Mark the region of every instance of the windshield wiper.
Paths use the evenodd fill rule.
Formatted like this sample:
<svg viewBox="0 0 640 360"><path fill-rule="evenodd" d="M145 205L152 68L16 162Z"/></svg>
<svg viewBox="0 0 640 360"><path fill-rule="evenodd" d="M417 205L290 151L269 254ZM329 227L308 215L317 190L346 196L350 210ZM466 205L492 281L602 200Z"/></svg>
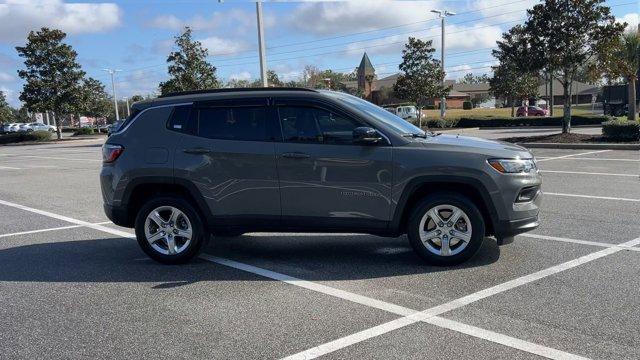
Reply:
<svg viewBox="0 0 640 360"><path fill-rule="evenodd" d="M425 138L425 139L429 136L425 133L406 133L402 134L403 137L420 138Z"/></svg>

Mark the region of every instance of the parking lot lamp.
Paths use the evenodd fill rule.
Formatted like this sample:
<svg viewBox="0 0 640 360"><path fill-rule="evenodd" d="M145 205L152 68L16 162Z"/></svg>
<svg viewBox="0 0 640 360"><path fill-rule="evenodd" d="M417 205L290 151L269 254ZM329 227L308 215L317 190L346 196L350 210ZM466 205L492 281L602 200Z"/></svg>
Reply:
<svg viewBox="0 0 640 360"><path fill-rule="evenodd" d="M115 88L114 75L115 73L120 71L122 70L112 69L103 69L103 71L105 71L109 73L111 77L113 96L113 98L115 110L116 121L119 121L119 114L117 102L116 87Z"/></svg>
<svg viewBox="0 0 640 360"><path fill-rule="evenodd" d="M437 13L441 20L441 65L442 71L444 74L445 54L445 17L450 16L456 15L456 13L445 10L439 10L431 10L432 13ZM446 112L446 98L444 95L441 97L440 110L440 118L444 119ZM443 75L442 84L444 87L445 81L444 76Z"/></svg>
<svg viewBox="0 0 640 360"><path fill-rule="evenodd" d="M128 99L128 97L123 97L123 101L124 99L126 103L127 115L127 117L130 117L130 107Z"/></svg>

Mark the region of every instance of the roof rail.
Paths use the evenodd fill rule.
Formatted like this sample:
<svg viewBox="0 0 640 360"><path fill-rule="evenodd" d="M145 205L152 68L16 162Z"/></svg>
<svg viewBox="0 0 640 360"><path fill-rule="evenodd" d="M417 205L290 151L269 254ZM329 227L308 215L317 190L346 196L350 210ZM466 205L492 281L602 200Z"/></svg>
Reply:
<svg viewBox="0 0 640 360"><path fill-rule="evenodd" d="M261 87L257 88L220 88L216 89L194 90L190 91L174 92L158 96L158 98L162 98L185 95L206 94L224 93L231 92L236 92L243 91L241 92L252 91L296 91L317 92L316 90L307 88L293 87Z"/></svg>

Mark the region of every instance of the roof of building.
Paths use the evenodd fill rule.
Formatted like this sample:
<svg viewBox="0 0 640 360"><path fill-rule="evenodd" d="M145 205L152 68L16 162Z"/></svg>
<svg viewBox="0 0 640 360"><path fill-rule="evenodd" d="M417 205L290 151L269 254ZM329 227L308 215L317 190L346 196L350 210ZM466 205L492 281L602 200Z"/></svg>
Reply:
<svg viewBox="0 0 640 360"><path fill-rule="evenodd" d="M365 52L360 63L359 68L358 66L359 71L364 71L365 74L370 73L374 73L375 69L372 64L366 52Z"/></svg>

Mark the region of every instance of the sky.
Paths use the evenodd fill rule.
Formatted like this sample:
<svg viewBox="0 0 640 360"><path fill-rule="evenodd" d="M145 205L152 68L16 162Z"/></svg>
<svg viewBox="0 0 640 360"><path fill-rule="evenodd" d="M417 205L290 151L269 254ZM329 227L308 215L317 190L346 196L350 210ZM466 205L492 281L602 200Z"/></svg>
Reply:
<svg viewBox="0 0 640 360"><path fill-rule="evenodd" d="M114 75L118 97L154 94L160 82L168 78L166 59L173 46L173 39L185 25L193 27L194 35L209 51L208 61L217 67L218 77L224 81L231 79L254 79L259 77L259 67L255 3L251 1L215 0L118 0L109 2L85 0L81 1L46 0L0 0L0 90L4 91L11 106L19 106L18 96L23 84L16 74L23 64L14 47L24 45L28 32L45 26L64 30L68 35L66 41L78 52L78 60L87 74L103 82L108 92L112 94L110 77L102 68L123 70ZM503 33L526 18L526 10L538 2L533 0L455 1L445 0L419 1L366 0L368 1L309 2L263 1L267 66L285 81L299 78L305 65L349 73L359 64L363 52L367 52L379 78L396 73L401 59L401 51L409 36L432 41L437 51L435 57L440 57L440 22L430 9L446 9L457 14L446 19L445 64L448 79L456 79L469 72L477 74L489 73L494 62L490 51ZM640 10L640 0L608 0L607 4L619 21L637 26Z"/></svg>

